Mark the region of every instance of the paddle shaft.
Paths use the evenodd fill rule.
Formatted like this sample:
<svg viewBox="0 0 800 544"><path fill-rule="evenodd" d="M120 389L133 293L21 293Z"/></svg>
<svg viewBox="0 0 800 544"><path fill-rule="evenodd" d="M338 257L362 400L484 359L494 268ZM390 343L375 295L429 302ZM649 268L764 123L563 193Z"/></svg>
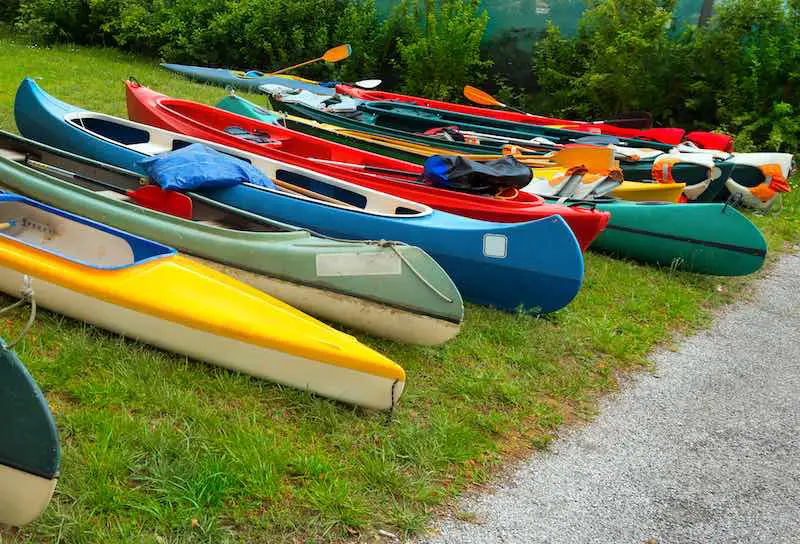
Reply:
<svg viewBox="0 0 800 544"><path fill-rule="evenodd" d="M276 185L292 192L315 199L352 208L361 209L351 204L332 197L330 197L302 187L283 181L277 180L273 180Z"/></svg>

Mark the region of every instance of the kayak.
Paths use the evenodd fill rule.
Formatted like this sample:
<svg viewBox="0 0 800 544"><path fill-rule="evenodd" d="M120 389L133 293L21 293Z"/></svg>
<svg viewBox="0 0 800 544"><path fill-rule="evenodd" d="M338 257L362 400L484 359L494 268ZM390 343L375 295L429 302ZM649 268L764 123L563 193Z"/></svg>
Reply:
<svg viewBox="0 0 800 544"><path fill-rule="evenodd" d="M37 304L61 314L182 355L345 402L376 409L390 409L395 405L404 387L405 373L400 366L342 333L257 290L216 271L176 254L174 249L18 195L5 194L0 196L0 290L16 296L29 277Z"/></svg>
<svg viewBox="0 0 800 544"><path fill-rule="evenodd" d="M383 242L366 243L332 240L223 205L197 194L185 197L190 203L190 217L180 217L141 205L140 175L95 162L4 132L0 132L0 184L15 192L179 249L183 253L226 273L308 313L393 340L425 345L439 344L457 335L463 318L463 302L454 284L437 263L423 251L413 246Z"/></svg>
<svg viewBox="0 0 800 544"><path fill-rule="evenodd" d="M435 155L459 155L468 159L482 161L500 159L503 155L464 155L455 151L423 144L412 144L391 138L383 138L326 124L289 115L282 118L288 128L332 142L395 158L416 164L421 164L429 157ZM677 202L686 184L678 183L649 183L624 181L611 192L616 197L634 200L653 200ZM216 104L216 108L274 125L274 113L267 110L239 96L229 95ZM535 176L548 178L565 173L565 165L542 166L543 161L540 157L527 162L521 157L517 158L532 167Z"/></svg>
<svg viewBox="0 0 800 544"><path fill-rule="evenodd" d="M0 337L0 412L3 416L0 420L0 518L0 526L21 527L38 518L50 502L59 477L61 456L58 434L53 416L39 386L12 349Z"/></svg>
<svg viewBox="0 0 800 544"><path fill-rule="evenodd" d="M737 276L750 274L760 269L765 261L767 250L766 242L761 232L749 219L730 206L722 203L710 203L686 205L655 202L631 202L613 199L598 199L591 202L575 202L574 205L594 205L601 209L611 212L612 218L607 228L593 244L592 249L646 263L685 270L697 273L725 276Z"/></svg>
<svg viewBox="0 0 800 544"><path fill-rule="evenodd" d="M318 85L316 83L294 78L275 76L256 70L249 70L243 71L227 69L192 66L178 64L162 63L161 67L193 80L217 85L256 92L261 85L268 84L278 84L295 89L309 90L317 94L336 95L335 89Z"/></svg>
<svg viewBox="0 0 800 544"><path fill-rule="evenodd" d="M628 138L632 138L674 145L681 143L687 135L682 128L629 128L615 125L608 121L600 121L590 122L569 120L505 110L499 110L430 99L390 92L359 88L339 83L335 88L338 93L367 101L395 101L413 104L423 107L493 119L543 126L554 126L565 129L596 134L605 134ZM696 138L696 134L689 134L689 142ZM724 150L729 151L731 146L724 144ZM725 142L730 144L731 137L725 137ZM620 119L621 124L626 119Z"/></svg>
<svg viewBox="0 0 800 544"><path fill-rule="evenodd" d="M509 144L506 140L498 141L482 139L475 143L469 143L458 141L449 141L431 136L397 129L390 126L378 125L364 121L364 116L353 117L332 113L309 107L303 104L284 102L278 97L273 97L272 103L275 108L287 114L316 121L323 124L333 125L348 130L370 135L376 138L389 138L414 146L425 145L447 149L459 154L499 155ZM677 162L669 166L668 177L662 180L672 183L684 183L689 187L696 185L703 187L703 191L691 201L696 202L705 202L728 196L724 182L732 176L736 165L731 161L714 159L714 167L710 168L691 162ZM653 181L655 169L659 175L662 169L656 167L656 157L646 157L637 159L624 159L619 162L626 181ZM549 152L532 144L516 146L524 150L525 158L540 158ZM302 130L301 124L286 120L287 125L296 130ZM748 175L764 181L756 169L752 168ZM523 135L526 140L530 140L530 135ZM659 151L653 150L655 154L663 154ZM737 177L740 169L736 169Z"/></svg>
<svg viewBox="0 0 800 544"><path fill-rule="evenodd" d="M173 99L137 84L128 83L126 87L129 117L133 120L226 145L320 172L357 185L423 204L437 210L475 219L501 223L532 221L559 214L572 229L582 248L586 248L597 236L608 220L607 215L587 210L573 210L563 206L545 204L540 198L520 196L514 199L500 199L435 188L427 184L415 183L423 173L421 166L374 154L231 113L211 106L187 100ZM409 173L405 176L386 174L383 170ZM268 142L252 138L256 134ZM374 173L363 167L374 168Z"/></svg>
<svg viewBox="0 0 800 544"><path fill-rule="evenodd" d="M522 308L542 312L554 311L567 305L579 291L583 278L583 258L575 236L561 217L556 215L535 221L506 224L481 221L445 213L415 202L379 192L299 167L236 149L206 142L215 149L247 161L285 189L279 190L243 184L223 189L206 189L198 193L230 206L337 238L400 240L422 248L437 261L453 280L465 299L507 310ZM15 119L20 132L31 139L142 174L141 159L204 141L188 136L77 108L47 95L31 80L26 80L18 91L15 104Z"/></svg>

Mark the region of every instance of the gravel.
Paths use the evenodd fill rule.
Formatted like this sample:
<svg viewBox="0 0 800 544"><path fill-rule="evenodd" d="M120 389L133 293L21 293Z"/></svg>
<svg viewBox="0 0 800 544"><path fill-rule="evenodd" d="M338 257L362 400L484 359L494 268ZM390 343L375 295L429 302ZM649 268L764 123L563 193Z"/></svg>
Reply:
<svg viewBox="0 0 800 544"><path fill-rule="evenodd" d="M719 316L712 329L685 340L676 352L661 350L652 357L657 371L641 374L601 404L601 415L591 425L569 432L543 454L537 454L520 467L490 495L466 498L458 509L466 522L451 517L442 521L422 543L625 543L800 542L800 255L784 256L767 277L756 283L752 300L732 306Z"/></svg>

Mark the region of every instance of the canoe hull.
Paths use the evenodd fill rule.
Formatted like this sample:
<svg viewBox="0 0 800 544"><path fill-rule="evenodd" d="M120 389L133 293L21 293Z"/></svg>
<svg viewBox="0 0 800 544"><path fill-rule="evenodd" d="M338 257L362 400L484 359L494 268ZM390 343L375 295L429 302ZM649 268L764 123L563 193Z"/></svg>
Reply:
<svg viewBox="0 0 800 544"><path fill-rule="evenodd" d="M454 214L490 222L518 222L531 221L558 214L564 218L573 230L582 248L586 248L604 227L608 219L604 214L583 210L573 210L558 206L543 206L541 200L533 197L528 200L501 200L440 189L408 182L398 181L358 170L314 161L318 159L365 165L412 172L419 175L423 171L417 166L292 131L195 102L172 99L145 87L128 83L126 87L128 111L131 120L174 131L253 153L329 175L348 182L423 204L432 208ZM269 134L282 141L281 146L261 145L226 133L223 129L233 125L249 131Z"/></svg>
<svg viewBox="0 0 800 544"><path fill-rule="evenodd" d="M294 79L275 76L263 75L259 77L239 77L239 72L229 69L211 68L164 63L161 67L196 81L222 86L257 92L259 86L266 84L278 84L292 88L309 90L319 94L334 95L335 89L324 87Z"/></svg>
<svg viewBox="0 0 800 544"><path fill-rule="evenodd" d="M327 364L190 327L143 312L131 309L84 294L32 275L35 295L38 304L50 310L148 344L198 360L202 360L228 369L322 395L333 399L374 409L389 409L394 405L402 392L404 385L402 381ZM13 296L18 294L23 281L23 274L4 265L0 270L0 290Z"/></svg>
<svg viewBox="0 0 800 544"><path fill-rule="evenodd" d="M5 343L0 339L0 412L0 485L0 527L7 525L17 527L26 525L41 515L49 503L58 481L61 457L58 434L53 416L39 386L13 351L7 349Z"/></svg>
<svg viewBox="0 0 800 544"><path fill-rule="evenodd" d="M447 342L456 336L461 328L461 323L439 319L423 314L378 304L366 299L353 297L304 285L253 273L243 269L196 257L189 256L193 259L226 274L322 319L338 322L353 328L391 340L419 345L434 346Z"/></svg>
<svg viewBox="0 0 800 544"><path fill-rule="evenodd" d="M175 247L187 254L213 262L267 293L314 315L393 340L433 345L455 335L463 318L463 303L455 285L437 263L419 248L403 245L389 247L385 244L341 242L317 237L303 231L269 232L245 232L204 226L113 199L78 186L76 182L63 181L0 158L0 183L16 192L59 206L70 211ZM123 190L138 187L138 176L119 172L97 163L91 163L69 154L15 137L0 134L0 144L90 178L103 179ZM345 270L323 271L319 266L334 260L344 261ZM372 265L375 260L392 263L391 269L380 274ZM401 316L421 325L405 328L396 324ZM446 293L448 301L441 297L436 291Z"/></svg>
<svg viewBox="0 0 800 544"><path fill-rule="evenodd" d="M762 267L766 257L767 246L762 234L748 219L731 207L721 204L617 203L598 204L612 213L612 219L607 229L591 247L596 250L655 265L680 269L698 273L725 276L739 276L753 273Z"/></svg>
<svg viewBox="0 0 800 544"><path fill-rule="evenodd" d="M426 211L409 215L394 213L370 212L307 198L299 195L242 185L219 191L203 191L206 197L243 210L341 239L368 239L399 240L422 248L442 266L466 299L508 310L516 310L519 306L544 312L559 310L576 296L583 280L583 258L575 236L559 215L524 223L499 224L479 221L432 210L411 201L398 199L295 166L230 148L219 147L225 152L249 160L275 179L293 183L313 182L315 190L335 189L357 194L391 206ZM72 152L84 154L94 159L142 173L138 163L146 154L66 124L61 107L55 109L52 99L35 109L18 103L15 107L19 129L26 135ZM105 121L125 124L150 134L150 139L164 141L163 151L171 149L176 141L193 141L191 137L104 116ZM83 111L66 104L73 111Z"/></svg>

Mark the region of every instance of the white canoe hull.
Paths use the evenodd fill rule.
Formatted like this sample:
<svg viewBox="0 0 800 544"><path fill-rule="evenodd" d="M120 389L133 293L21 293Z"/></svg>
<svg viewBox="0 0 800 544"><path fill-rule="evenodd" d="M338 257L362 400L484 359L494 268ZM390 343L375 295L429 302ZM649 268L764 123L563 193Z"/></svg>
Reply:
<svg viewBox="0 0 800 544"><path fill-rule="evenodd" d="M229 275L291 305L304 312L322 319L339 323L366 332L375 336L400 342L429 346L439 345L453 338L460 330L460 324L438 319L363 299L269 277L187 254L185 256Z"/></svg>
<svg viewBox="0 0 800 544"><path fill-rule="evenodd" d="M4 465L0 464L0 525L19 527L26 525L36 519L45 509L49 504L58 480L45 478Z"/></svg>

